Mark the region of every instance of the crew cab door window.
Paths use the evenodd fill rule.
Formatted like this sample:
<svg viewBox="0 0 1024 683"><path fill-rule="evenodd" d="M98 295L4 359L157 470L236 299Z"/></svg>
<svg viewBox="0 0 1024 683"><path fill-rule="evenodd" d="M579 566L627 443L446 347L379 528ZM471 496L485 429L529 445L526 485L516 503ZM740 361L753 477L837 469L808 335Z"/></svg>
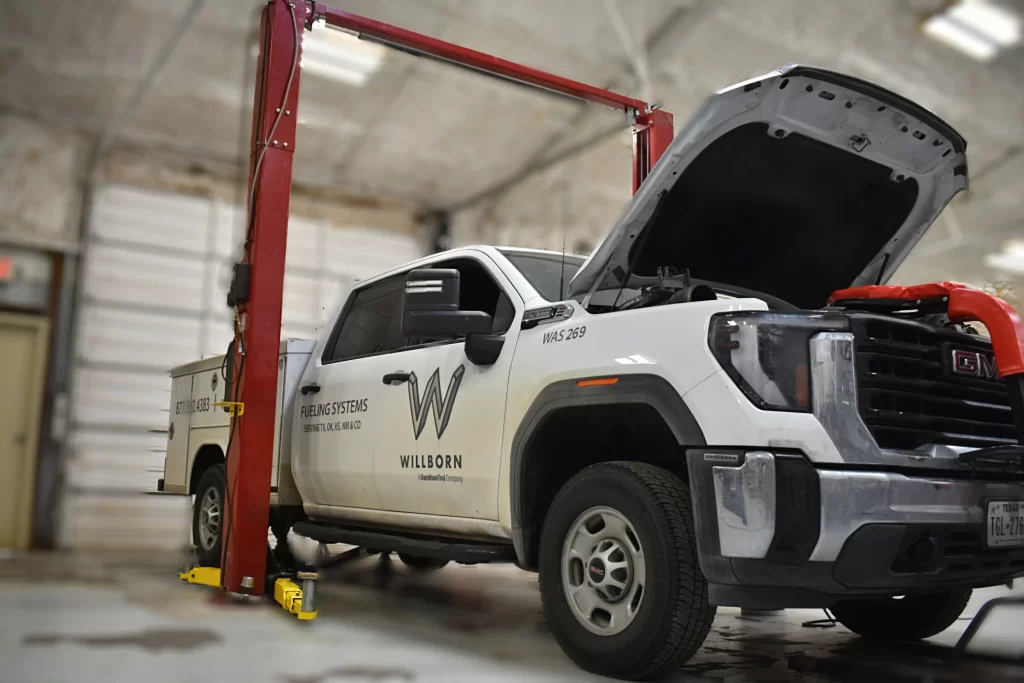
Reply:
<svg viewBox="0 0 1024 683"><path fill-rule="evenodd" d="M401 333L401 308L405 274L375 282L358 290L345 308L328 345L329 351L324 358L324 362L335 362L395 350L407 344Z"/></svg>
<svg viewBox="0 0 1024 683"><path fill-rule="evenodd" d="M374 454L379 433L384 429L381 379L391 365L387 352L404 347L406 342L400 331L400 312L405 276L395 276L360 287L351 295L325 344L324 351L308 363L301 382L294 409L292 472L304 502L317 505L318 514L329 517L336 508L380 509L374 474Z"/></svg>
<svg viewBox="0 0 1024 683"><path fill-rule="evenodd" d="M408 380L382 386L381 401L385 415L375 454L376 482L384 510L442 516L496 520L498 487L508 375L516 345L524 302L495 264L485 257L464 257L433 262L426 267L453 268L460 270L460 310L482 310L493 315L492 332L505 335L504 345L495 365L476 366L465 357L464 340L433 342L412 339L404 350L387 354L389 373L408 373Z"/></svg>

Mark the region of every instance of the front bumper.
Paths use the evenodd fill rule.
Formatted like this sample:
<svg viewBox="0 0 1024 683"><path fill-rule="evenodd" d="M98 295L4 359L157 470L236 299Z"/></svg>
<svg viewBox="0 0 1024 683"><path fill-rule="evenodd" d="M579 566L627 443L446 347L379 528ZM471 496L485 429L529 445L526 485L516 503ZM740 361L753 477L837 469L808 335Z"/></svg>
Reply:
<svg viewBox="0 0 1024 683"><path fill-rule="evenodd" d="M701 567L711 586L712 602L740 606L809 607L828 606L846 595L891 595L956 587L994 585L1024 574L1024 547L995 549L985 548L985 502L989 500L1024 500L1024 483L923 477L886 472L834 469L816 470L805 457L795 454L705 448L688 452Z"/></svg>

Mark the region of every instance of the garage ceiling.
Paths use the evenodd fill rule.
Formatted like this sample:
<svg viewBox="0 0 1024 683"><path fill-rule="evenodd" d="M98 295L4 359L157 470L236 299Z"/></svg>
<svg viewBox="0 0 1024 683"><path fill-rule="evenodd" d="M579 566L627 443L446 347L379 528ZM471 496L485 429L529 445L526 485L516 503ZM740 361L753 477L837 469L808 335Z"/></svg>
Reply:
<svg viewBox="0 0 1024 683"><path fill-rule="evenodd" d="M652 0L637 2L586 0L335 0L335 6L577 79L653 99L675 114L678 127L711 91L795 61L843 70L896 90L940 114L968 139L973 187L931 231L899 276L908 280L956 278L978 284L1008 282L1024 294L1024 274L989 264L1011 239L1024 236L1024 49L1011 50L989 64L978 63L920 34L921 18L943 5L939 0L864 0L854 3ZM349 86L308 73L303 74L296 181L401 197L434 206L456 205L562 148L621 124L616 113L523 89L392 51L362 88ZM0 108L62 120L87 130L100 130L128 97L190 3L186 0L52 0L45 4L7 2L0 28ZM125 140L176 150L194 158L234 160L239 155L241 108L252 100L244 77L257 4L251 0L208 1L120 135ZM608 227L629 197L629 136L625 132L609 136L562 168L563 185L572 187L571 215L557 221L593 238ZM490 203L481 218L480 237L499 228L538 226L551 224L551 183L533 183ZM627 51L626 42L647 48Z"/></svg>

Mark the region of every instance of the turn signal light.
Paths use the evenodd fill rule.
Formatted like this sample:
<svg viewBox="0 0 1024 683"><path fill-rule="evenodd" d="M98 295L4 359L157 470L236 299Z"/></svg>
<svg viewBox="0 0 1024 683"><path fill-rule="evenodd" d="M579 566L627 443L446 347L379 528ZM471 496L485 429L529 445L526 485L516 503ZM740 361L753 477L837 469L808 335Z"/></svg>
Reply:
<svg viewBox="0 0 1024 683"><path fill-rule="evenodd" d="M619 377L608 377L606 378L602 378L583 380L577 381L576 386L579 387L584 387L605 386L617 384Z"/></svg>

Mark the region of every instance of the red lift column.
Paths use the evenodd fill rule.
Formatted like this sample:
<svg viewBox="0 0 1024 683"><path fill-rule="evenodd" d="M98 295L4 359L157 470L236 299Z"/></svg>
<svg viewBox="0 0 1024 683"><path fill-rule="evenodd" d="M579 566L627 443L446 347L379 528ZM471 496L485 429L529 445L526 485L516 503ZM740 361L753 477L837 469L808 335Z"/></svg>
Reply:
<svg viewBox="0 0 1024 683"><path fill-rule="evenodd" d="M658 109L654 109L639 115L633 127L633 193L635 194L673 139L673 117L671 113Z"/></svg>
<svg viewBox="0 0 1024 683"><path fill-rule="evenodd" d="M301 40L307 18L307 3L301 0L291 3L278 0L263 6L257 79L254 102L249 181L250 196L256 196L250 212L244 262L251 266L249 303L239 304L236 331L235 373L238 399L244 406L244 413L233 418L227 464L227 516L222 559L222 587L230 593L264 595L270 490L274 441L284 269L300 74Z"/></svg>

